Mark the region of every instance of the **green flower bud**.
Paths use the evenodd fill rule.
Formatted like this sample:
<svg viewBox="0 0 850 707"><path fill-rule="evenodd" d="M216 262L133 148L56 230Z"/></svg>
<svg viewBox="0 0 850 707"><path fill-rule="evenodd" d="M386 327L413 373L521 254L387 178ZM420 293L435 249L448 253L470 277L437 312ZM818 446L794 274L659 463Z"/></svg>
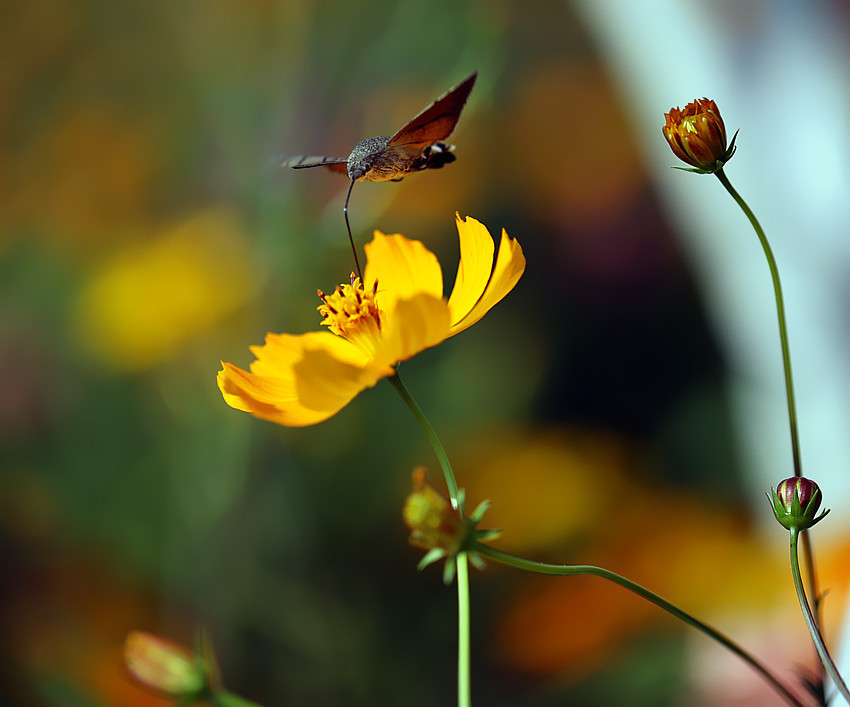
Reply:
<svg viewBox="0 0 850 707"><path fill-rule="evenodd" d="M780 482L775 490L771 489L773 511L777 521L789 530L805 530L811 527L828 514L829 510L824 511L820 516L814 517L821 505L822 497L821 490L815 482L803 477L791 477Z"/></svg>
<svg viewBox="0 0 850 707"><path fill-rule="evenodd" d="M500 534L497 530L478 530L477 525L481 521L490 502L481 503L469 517L465 516L463 511L454 509L448 500L425 481L425 469L420 467L413 471L413 491L406 500L403 511L404 522L411 531L409 543L428 552L419 563L419 569L445 558L443 579L447 585L454 577L454 560L460 552L466 552L472 564L481 570L484 565L483 561L474 548L475 542L495 538ZM461 490L459 506L462 510L464 493Z"/></svg>

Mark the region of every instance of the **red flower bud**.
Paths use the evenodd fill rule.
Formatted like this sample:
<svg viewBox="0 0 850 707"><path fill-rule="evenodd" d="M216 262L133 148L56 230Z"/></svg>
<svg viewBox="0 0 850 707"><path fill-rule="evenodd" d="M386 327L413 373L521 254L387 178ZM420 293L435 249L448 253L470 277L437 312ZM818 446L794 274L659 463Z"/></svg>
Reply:
<svg viewBox="0 0 850 707"><path fill-rule="evenodd" d="M815 515L820 507L822 499L821 491L815 482L803 477L791 477L780 482L776 489L772 491L772 501L774 513L778 522L790 530L804 530L810 528L827 514L828 510L816 518Z"/></svg>

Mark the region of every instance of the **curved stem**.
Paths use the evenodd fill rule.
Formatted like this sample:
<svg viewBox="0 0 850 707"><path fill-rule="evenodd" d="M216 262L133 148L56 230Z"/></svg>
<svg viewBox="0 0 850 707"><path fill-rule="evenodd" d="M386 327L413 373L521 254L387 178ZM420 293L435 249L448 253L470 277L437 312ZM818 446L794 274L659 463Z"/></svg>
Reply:
<svg viewBox="0 0 850 707"><path fill-rule="evenodd" d="M443 472L452 506L456 510L461 510L458 485L447 455L432 425L419 406L413 398L396 372L393 376L389 377L389 381L395 388L422 427L437 457Z"/></svg>
<svg viewBox="0 0 850 707"><path fill-rule="evenodd" d="M652 603L716 641L745 661L765 679L791 705L798 707L805 707L773 674L743 648L723 634L645 588L609 570L591 565L556 565L529 560L477 543L473 549L481 555L510 566L523 570L541 574L562 576L591 575L605 579L619 585Z"/></svg>
<svg viewBox="0 0 850 707"><path fill-rule="evenodd" d="M471 707L470 652L470 599L469 590L468 559L466 553L459 553L456 558L457 570L458 603L458 707Z"/></svg>
<svg viewBox="0 0 850 707"><path fill-rule="evenodd" d="M817 622L807 599L800 572L797 548L798 530L794 529L791 532L790 546L792 575L799 602L810 634L821 661L823 665L839 692L848 704L850 704L850 693L831 657L825 644Z"/></svg>
<svg viewBox="0 0 850 707"><path fill-rule="evenodd" d="M794 473L796 477L802 476L802 467L796 406L783 294L777 265L772 250L765 234L757 218L744 200L733 187L722 169L714 173L720 182L740 207L750 222L761 244L769 266L775 297L786 388ZM803 534L804 559L808 581L815 604L815 619L820 623L820 606L818 586L811 543L807 533Z"/></svg>
<svg viewBox="0 0 850 707"><path fill-rule="evenodd" d="M752 225L761 244L768 263L774 288L786 387L794 472L795 476L802 476L802 469L795 398L788 340L785 310L781 284L777 265L771 248L764 232L757 218L744 200L732 186L722 169L714 173L721 183L743 211Z"/></svg>
<svg viewBox="0 0 850 707"><path fill-rule="evenodd" d="M806 574L813 599L814 613L815 620L818 625L821 623L821 596L818 588L816 571L815 570L814 552L809 533L803 530L801 537Z"/></svg>

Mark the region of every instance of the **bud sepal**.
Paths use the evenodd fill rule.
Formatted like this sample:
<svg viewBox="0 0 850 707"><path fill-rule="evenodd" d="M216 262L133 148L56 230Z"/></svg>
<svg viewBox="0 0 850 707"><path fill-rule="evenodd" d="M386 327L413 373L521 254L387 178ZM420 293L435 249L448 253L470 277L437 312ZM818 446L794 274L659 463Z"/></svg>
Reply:
<svg viewBox="0 0 850 707"><path fill-rule="evenodd" d="M822 499L822 494L818 485L813 481L803 477L791 477L780 482L775 489L771 488L771 494L768 494L776 520L787 529L793 531L801 531L812 527L826 516L830 509L824 511L816 518L816 513L820 507Z"/></svg>
<svg viewBox="0 0 850 707"><path fill-rule="evenodd" d="M459 491L457 509L440 493L425 481L425 470L420 467L413 471L413 491L406 500L403 511L404 522L411 531L409 539L410 544L428 551L417 566L419 570L444 558L443 582L448 585L453 580L455 571L455 560L459 554L466 553L474 566L479 569L486 567L484 561L474 549L476 542L496 538L501 532L497 530L481 530L477 528L489 506L489 500L480 503L469 517L463 513L465 495L463 490Z"/></svg>

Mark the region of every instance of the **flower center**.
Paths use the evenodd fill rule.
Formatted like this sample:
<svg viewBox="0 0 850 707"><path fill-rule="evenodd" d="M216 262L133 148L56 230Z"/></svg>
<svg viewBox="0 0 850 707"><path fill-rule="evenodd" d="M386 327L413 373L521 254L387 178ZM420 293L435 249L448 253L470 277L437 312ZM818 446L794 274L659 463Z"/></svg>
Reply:
<svg viewBox="0 0 850 707"><path fill-rule="evenodd" d="M320 289L317 294L323 303L317 308L323 318L322 324L328 326L330 331L350 341L370 356L374 356L382 339L380 312L376 300L377 280L370 291L366 292L359 279L352 275L350 284L339 285L331 295L325 295Z"/></svg>
<svg viewBox="0 0 850 707"><path fill-rule="evenodd" d="M706 124L707 121L705 115L696 115L683 118L680 124L682 129L690 133L700 133L700 128L699 123Z"/></svg>

